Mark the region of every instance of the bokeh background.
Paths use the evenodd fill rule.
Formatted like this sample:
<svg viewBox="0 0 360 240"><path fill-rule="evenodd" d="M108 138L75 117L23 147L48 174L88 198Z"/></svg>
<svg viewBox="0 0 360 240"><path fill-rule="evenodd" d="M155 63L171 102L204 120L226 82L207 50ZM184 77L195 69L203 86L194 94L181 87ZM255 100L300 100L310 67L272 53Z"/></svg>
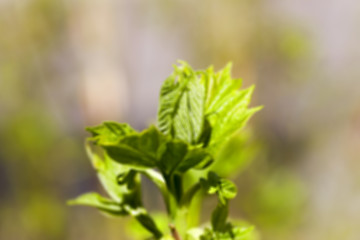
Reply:
<svg viewBox="0 0 360 240"><path fill-rule="evenodd" d="M360 3L356 0L329 1L313 0L196 0L153 1L141 0L0 0L0 239L17 240L134 239L127 219L107 219L91 208L72 208L65 205L66 200L86 191L100 188L84 150L85 126L97 124L105 120L128 122L137 129L141 130L156 119L158 93L161 83L170 73L177 59L187 60L194 68L204 68L212 64L219 70L229 61L233 61L233 77L244 78L244 86L256 85L253 105L265 105L264 109L254 117L244 131L249 137L246 145L239 140L242 166L234 176L239 187L239 195L232 203L232 216L244 219L256 225L264 240L358 240L360 234ZM149 206L158 207L158 199L149 188L144 189ZM235 140L231 149L238 149Z"/></svg>

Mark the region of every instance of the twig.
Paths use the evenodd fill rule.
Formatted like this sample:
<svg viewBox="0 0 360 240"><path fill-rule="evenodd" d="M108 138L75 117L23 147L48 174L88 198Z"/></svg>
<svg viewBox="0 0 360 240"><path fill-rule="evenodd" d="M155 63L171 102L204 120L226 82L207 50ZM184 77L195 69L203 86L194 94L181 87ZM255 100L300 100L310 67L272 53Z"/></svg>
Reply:
<svg viewBox="0 0 360 240"><path fill-rule="evenodd" d="M175 240L181 240L181 238L176 229L174 225L175 224L169 224L169 229L170 227L171 233L172 235Z"/></svg>

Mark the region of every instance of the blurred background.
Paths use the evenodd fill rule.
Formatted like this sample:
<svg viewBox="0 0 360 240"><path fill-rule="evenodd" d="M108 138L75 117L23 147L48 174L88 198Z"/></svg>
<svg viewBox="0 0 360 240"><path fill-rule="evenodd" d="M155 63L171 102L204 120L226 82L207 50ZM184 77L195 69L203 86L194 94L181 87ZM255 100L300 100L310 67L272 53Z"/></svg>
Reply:
<svg viewBox="0 0 360 240"><path fill-rule="evenodd" d="M158 93L162 82L172 71L172 65L179 59L187 60L194 68L204 68L212 64L219 70L229 61L233 61L233 77L244 79L244 87L256 84L253 105L265 105L264 109L253 117L244 133L247 139L245 145L240 136L229 149L240 149L224 155L239 159L240 171L232 174L239 187L239 195L232 203L232 216L254 223L264 240L358 240L360 235L360 22L360 3L356 0L329 1L277 0L176 0L172 1L120 0L0 0L0 239L17 240L134 239L127 219L107 219L91 208L73 208L66 206L65 201L86 191L100 189L98 182L84 151L85 126L98 124L105 120L128 122L140 131L156 119ZM158 198L144 188L150 206L158 207Z"/></svg>

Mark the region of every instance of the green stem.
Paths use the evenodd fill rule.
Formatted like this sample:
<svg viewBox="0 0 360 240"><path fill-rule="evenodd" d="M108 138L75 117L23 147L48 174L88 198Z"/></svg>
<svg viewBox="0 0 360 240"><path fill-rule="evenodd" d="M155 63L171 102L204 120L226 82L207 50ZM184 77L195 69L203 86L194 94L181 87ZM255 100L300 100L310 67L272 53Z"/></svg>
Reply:
<svg viewBox="0 0 360 240"><path fill-rule="evenodd" d="M167 176L165 178L167 186L169 193L169 208L168 213L170 217L172 225L174 222L176 217L177 211L177 203L176 196L174 192L174 184L171 177Z"/></svg>
<svg viewBox="0 0 360 240"><path fill-rule="evenodd" d="M171 198L170 199L170 207L171 211L169 215L170 215L170 224L169 226L171 230L173 238L177 240L181 240L181 236L184 236L187 229L187 209L181 207L181 203L183 196L182 175L178 175L174 174L169 176L169 175L165 177L170 194Z"/></svg>
<svg viewBox="0 0 360 240"><path fill-rule="evenodd" d="M173 223L175 222L176 217L178 208L179 208L180 203L183 192L182 181L182 176L174 174L170 175L164 175L169 194L169 214Z"/></svg>
<svg viewBox="0 0 360 240"><path fill-rule="evenodd" d="M201 188L201 187L200 183L196 183L190 188L186 191L181 200L181 206L184 207L188 207L193 199L195 195Z"/></svg>

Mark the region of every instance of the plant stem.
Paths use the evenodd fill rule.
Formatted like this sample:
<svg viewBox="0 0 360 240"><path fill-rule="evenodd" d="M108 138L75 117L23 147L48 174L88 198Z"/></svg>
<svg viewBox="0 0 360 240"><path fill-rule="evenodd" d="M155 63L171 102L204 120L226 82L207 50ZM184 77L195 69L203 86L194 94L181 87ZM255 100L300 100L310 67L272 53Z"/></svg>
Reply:
<svg viewBox="0 0 360 240"><path fill-rule="evenodd" d="M181 240L181 238L176 229L174 225L173 224L169 224L169 229L170 227L171 233L172 235L175 240Z"/></svg>
<svg viewBox="0 0 360 240"><path fill-rule="evenodd" d="M180 185L176 185L175 175L165 175L164 173L164 177L169 194L169 209L170 211L168 212L170 216L172 222L170 223L174 223L176 218L178 208L179 208L180 197L178 197L182 195L182 187L180 183Z"/></svg>

